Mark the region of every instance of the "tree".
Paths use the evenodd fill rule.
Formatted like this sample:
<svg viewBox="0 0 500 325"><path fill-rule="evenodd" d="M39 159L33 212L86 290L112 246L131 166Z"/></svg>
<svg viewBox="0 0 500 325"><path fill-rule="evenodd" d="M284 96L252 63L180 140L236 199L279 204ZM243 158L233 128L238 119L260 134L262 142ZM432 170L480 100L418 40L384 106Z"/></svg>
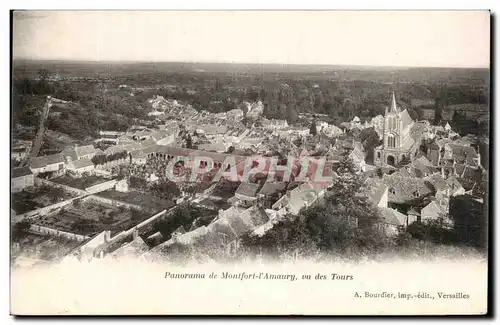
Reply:
<svg viewBox="0 0 500 325"><path fill-rule="evenodd" d="M192 139L190 135L188 135L186 139L186 148L191 149L193 148L193 144Z"/></svg>
<svg viewBox="0 0 500 325"><path fill-rule="evenodd" d="M487 235L488 223L488 212L487 208L484 204L477 201L472 197L467 195L463 195L461 196L456 196L451 198L450 202L449 213L454 225L454 230L460 240L463 244L472 245L481 248L487 247L488 233Z"/></svg>
<svg viewBox="0 0 500 325"><path fill-rule="evenodd" d="M289 124L293 124L297 122L298 118L298 114L296 108L293 106L291 106L287 108L287 121Z"/></svg>
<svg viewBox="0 0 500 325"><path fill-rule="evenodd" d="M135 189L144 190L147 186L147 181L141 178L134 176L130 176L130 177L128 180L128 184L131 188Z"/></svg>
<svg viewBox="0 0 500 325"><path fill-rule="evenodd" d="M296 258L300 256L305 256L310 257L318 252L313 236L310 230L307 226L305 218L289 215L276 224L261 237L245 234L242 238L242 242L243 250L251 254L264 254L271 257L282 259L292 256Z"/></svg>
<svg viewBox="0 0 500 325"><path fill-rule="evenodd" d="M167 180L165 181L161 181L155 184L151 187L151 190L154 196L156 196L168 199L174 199L180 196L181 192L179 188L176 183L175 183L171 181Z"/></svg>
<svg viewBox="0 0 500 325"><path fill-rule="evenodd" d="M309 133L314 136L318 135L317 134L317 130L316 123L314 120L311 125Z"/></svg>
<svg viewBox="0 0 500 325"><path fill-rule="evenodd" d="M432 124L437 125L441 122L442 118L442 114L443 102L439 97L435 102L435 106L434 123Z"/></svg>
<svg viewBox="0 0 500 325"><path fill-rule="evenodd" d="M243 243L250 251L282 256L293 256L315 254L319 252L323 254L336 254L373 252L389 243L386 239L379 226L379 214L375 207L368 201L361 174L357 173L357 168L349 157L349 152L345 152L340 162L340 166L337 170L338 177L334 180L333 186L329 188L322 201L307 209L300 212L298 216L288 216L282 221L276 224L262 237L246 237Z"/></svg>

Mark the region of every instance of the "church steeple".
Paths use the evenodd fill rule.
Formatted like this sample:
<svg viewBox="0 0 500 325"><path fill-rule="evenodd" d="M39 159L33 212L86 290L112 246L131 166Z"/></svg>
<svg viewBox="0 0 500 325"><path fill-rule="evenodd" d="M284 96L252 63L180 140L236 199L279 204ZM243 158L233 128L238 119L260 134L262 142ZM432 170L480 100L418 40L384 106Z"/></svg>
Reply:
<svg viewBox="0 0 500 325"><path fill-rule="evenodd" d="M390 113L399 113L399 110L396 104L395 95L394 90L392 93L392 97L391 101L390 110L389 108Z"/></svg>

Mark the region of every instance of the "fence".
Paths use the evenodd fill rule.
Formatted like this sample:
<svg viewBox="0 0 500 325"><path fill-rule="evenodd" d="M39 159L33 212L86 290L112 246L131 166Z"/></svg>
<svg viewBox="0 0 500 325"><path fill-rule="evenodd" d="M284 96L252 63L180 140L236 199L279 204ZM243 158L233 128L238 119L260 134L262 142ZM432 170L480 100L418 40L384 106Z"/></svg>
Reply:
<svg viewBox="0 0 500 325"><path fill-rule="evenodd" d="M168 210L163 210L135 226L127 230L123 231L119 233L113 237L111 237L111 231L107 230L102 232L98 235L88 242L83 246L79 248L81 252L88 256L103 256L105 251L106 251L113 245L121 241L134 234L135 231L137 234L147 226L153 222L157 220L166 214Z"/></svg>
<svg viewBox="0 0 500 325"><path fill-rule="evenodd" d="M106 182L98 184L85 188L86 193L94 194L100 192L113 188L116 185L117 181L117 180L111 180Z"/></svg>
<svg viewBox="0 0 500 325"><path fill-rule="evenodd" d="M111 176L111 172L108 171L103 169L94 169L94 174L101 176Z"/></svg>
<svg viewBox="0 0 500 325"><path fill-rule="evenodd" d="M54 187L61 188L70 193L78 195L84 195L89 194L84 190L80 189L61 184L47 180L39 178L35 178L35 185L38 186L45 185Z"/></svg>
<svg viewBox="0 0 500 325"><path fill-rule="evenodd" d="M75 200L84 198L84 197L89 194L86 194L73 198L60 202L41 208L30 211L23 214L17 215L15 217L15 221L18 222L23 220L26 218L43 216L55 211L67 205L72 203Z"/></svg>
<svg viewBox="0 0 500 325"><path fill-rule="evenodd" d="M96 201L116 206L124 206L130 208L141 210L145 210L142 206L129 203L112 199L107 198L95 195L90 195L88 198Z"/></svg>
<svg viewBox="0 0 500 325"><path fill-rule="evenodd" d="M30 231L33 232L44 235L51 235L59 237L61 237L82 242L90 238L90 237L63 231L42 226L36 225L31 225L30 227Z"/></svg>
<svg viewBox="0 0 500 325"><path fill-rule="evenodd" d="M107 162L103 164L94 165L96 169L107 170L112 168L113 167L114 167L126 164L129 162L129 159L125 158L121 159L119 159Z"/></svg>

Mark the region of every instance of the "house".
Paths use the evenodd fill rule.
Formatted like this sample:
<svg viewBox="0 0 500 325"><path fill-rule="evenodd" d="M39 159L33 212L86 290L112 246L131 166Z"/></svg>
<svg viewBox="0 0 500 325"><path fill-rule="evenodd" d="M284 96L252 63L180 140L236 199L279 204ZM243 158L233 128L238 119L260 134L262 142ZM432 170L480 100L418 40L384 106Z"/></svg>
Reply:
<svg viewBox="0 0 500 325"><path fill-rule="evenodd" d="M368 199L374 206L378 207L383 208L388 206L388 186L382 183L377 183L375 180L368 178L366 182L368 186Z"/></svg>
<svg viewBox="0 0 500 325"><path fill-rule="evenodd" d="M435 195L436 199L449 198L451 194L451 189L447 181L445 181L443 177L439 174L435 174L425 179L428 179L435 189Z"/></svg>
<svg viewBox="0 0 500 325"><path fill-rule="evenodd" d="M203 134L208 137L225 134L228 130L228 127L225 125L205 124L207 125L201 125L196 128L196 132L199 133Z"/></svg>
<svg viewBox="0 0 500 325"><path fill-rule="evenodd" d="M388 203L404 204L408 204L414 201L434 194L434 188L428 180L412 177L400 177L389 175L384 175L381 180L384 184L388 186Z"/></svg>
<svg viewBox="0 0 500 325"><path fill-rule="evenodd" d="M123 180L118 181L115 186L115 190L119 192L128 192L129 190L128 181L125 179L121 179Z"/></svg>
<svg viewBox="0 0 500 325"><path fill-rule="evenodd" d="M106 256L117 259L126 258L136 258L144 253L149 250L149 247L139 235L130 242L122 246L116 250Z"/></svg>
<svg viewBox="0 0 500 325"><path fill-rule="evenodd" d="M266 120L266 122L263 122L265 128L266 128L270 130L278 130L283 129L288 127L288 124L286 120L270 119L272 120Z"/></svg>
<svg viewBox="0 0 500 325"><path fill-rule="evenodd" d="M411 168L412 172L416 177L423 178L433 174L437 171L437 168L433 167L431 163L423 156L419 158L414 160L411 164Z"/></svg>
<svg viewBox="0 0 500 325"><path fill-rule="evenodd" d="M152 139L154 139L158 145L170 145L174 143L175 141L177 132L172 130L167 130L169 131L157 131L160 133L155 133L152 135Z"/></svg>
<svg viewBox="0 0 500 325"><path fill-rule="evenodd" d="M34 176L32 172L29 167L19 167L17 168L13 168L11 176L11 191L13 192L17 192L21 191L25 188L30 186L34 186Z"/></svg>
<svg viewBox="0 0 500 325"><path fill-rule="evenodd" d="M134 164L141 165L145 165L147 161L148 155L143 151L145 150L141 149L139 150L135 150L130 153L131 161Z"/></svg>
<svg viewBox="0 0 500 325"><path fill-rule="evenodd" d="M239 238L246 233L250 233L256 229L269 221L269 217L263 209L253 205L252 207L242 210L238 208L231 208L218 214L220 215L207 226L203 226L186 233L178 233L166 242L155 247L144 255L146 257L152 257L162 251L167 247L175 243L179 243L196 247L199 247L201 252L207 249L214 248L220 252L233 253L239 246Z"/></svg>
<svg viewBox="0 0 500 325"><path fill-rule="evenodd" d="M451 152L453 158L456 163L463 163L475 167L479 166L481 163L480 154L475 151L473 147L449 143L445 145L445 152Z"/></svg>
<svg viewBox="0 0 500 325"><path fill-rule="evenodd" d="M448 213L447 212L445 208L441 206L437 200L432 200L431 202L421 209L421 221L423 222L432 220L436 220L440 217L444 216Z"/></svg>
<svg viewBox="0 0 500 325"><path fill-rule="evenodd" d="M75 249L73 253L81 259L86 260L90 260L94 258L103 258L105 252L111 244L111 230L105 230L86 241L81 245Z"/></svg>
<svg viewBox="0 0 500 325"><path fill-rule="evenodd" d="M434 142L433 142L427 145L427 154L426 156L428 161L434 166L439 166L440 164L440 157L441 159L440 151L440 147Z"/></svg>
<svg viewBox="0 0 500 325"><path fill-rule="evenodd" d="M301 209L310 207L313 204L319 199L324 196L326 190L331 184L324 182L307 182L298 186L283 196L271 206L273 210L279 210L284 209L290 213L297 215Z"/></svg>
<svg viewBox="0 0 500 325"><path fill-rule="evenodd" d="M29 151L27 148L17 147L19 148L12 148L11 157L12 160L16 161L20 161L22 160L28 155Z"/></svg>
<svg viewBox="0 0 500 325"><path fill-rule="evenodd" d="M450 197L463 195L465 194L465 190L461 183L458 181L456 177L452 176L446 179L446 183L447 183L450 189Z"/></svg>
<svg viewBox="0 0 500 325"><path fill-rule="evenodd" d="M72 160L68 162L67 166L67 170L68 170L78 175L82 175L84 173L91 173L94 169L95 167L93 163L88 159L81 159L73 161L74 160Z"/></svg>
<svg viewBox="0 0 500 325"><path fill-rule="evenodd" d="M251 202L256 200L257 198L257 193L260 187L260 184L256 183L242 182L239 186L235 193L235 197L242 201L247 202Z"/></svg>
<svg viewBox="0 0 500 325"><path fill-rule="evenodd" d="M35 175L40 173L51 172L60 172L64 171L65 160L62 154L52 154L54 155L41 156L30 159L29 167Z"/></svg>
<svg viewBox="0 0 500 325"><path fill-rule="evenodd" d="M66 149L62 151L62 154L66 160L68 156L69 157L74 161L74 160L85 159L91 160L94 156L98 154L100 152L92 145L80 146L76 145L73 149Z"/></svg>
<svg viewBox="0 0 500 325"><path fill-rule="evenodd" d="M311 129L307 127L293 126L286 129L284 129L287 133L293 137L303 137L309 135L310 130Z"/></svg>
<svg viewBox="0 0 500 325"><path fill-rule="evenodd" d="M228 148L229 147L227 142L217 142L215 143L198 144L198 150L211 151L222 153L226 152Z"/></svg>
<svg viewBox="0 0 500 325"><path fill-rule="evenodd" d="M258 194L259 197L263 198L280 197L285 190L286 190L287 184L286 182L266 182L261 189Z"/></svg>
<svg viewBox="0 0 500 325"><path fill-rule="evenodd" d="M13 140L12 145L11 159L16 161L20 161L26 158L30 151L32 146L32 142L30 141L18 140Z"/></svg>
<svg viewBox="0 0 500 325"><path fill-rule="evenodd" d="M108 144L118 144L119 140L119 138L123 135L118 132L108 133L111 131L100 131L100 136L102 136L98 139L94 141L97 142L102 142Z"/></svg>
<svg viewBox="0 0 500 325"><path fill-rule="evenodd" d="M398 235L400 228L406 228L408 225L408 220L407 216L394 209L386 207L379 207L380 214L381 218L381 226L384 232L388 236L394 236Z"/></svg>
<svg viewBox="0 0 500 325"><path fill-rule="evenodd" d="M228 146L232 144L236 144L243 140L250 132L250 130L245 128L235 128L231 130L230 130L224 135L223 140L223 141L227 143L227 147Z"/></svg>

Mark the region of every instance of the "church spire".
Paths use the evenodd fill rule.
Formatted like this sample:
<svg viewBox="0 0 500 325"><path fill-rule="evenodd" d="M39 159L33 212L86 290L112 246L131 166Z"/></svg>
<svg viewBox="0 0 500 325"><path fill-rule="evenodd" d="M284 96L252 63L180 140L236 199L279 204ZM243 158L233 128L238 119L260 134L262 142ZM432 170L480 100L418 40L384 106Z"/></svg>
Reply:
<svg viewBox="0 0 500 325"><path fill-rule="evenodd" d="M393 90L392 95L391 103L390 108L391 109L389 109L391 113L399 113L399 110L396 105L395 94Z"/></svg>

